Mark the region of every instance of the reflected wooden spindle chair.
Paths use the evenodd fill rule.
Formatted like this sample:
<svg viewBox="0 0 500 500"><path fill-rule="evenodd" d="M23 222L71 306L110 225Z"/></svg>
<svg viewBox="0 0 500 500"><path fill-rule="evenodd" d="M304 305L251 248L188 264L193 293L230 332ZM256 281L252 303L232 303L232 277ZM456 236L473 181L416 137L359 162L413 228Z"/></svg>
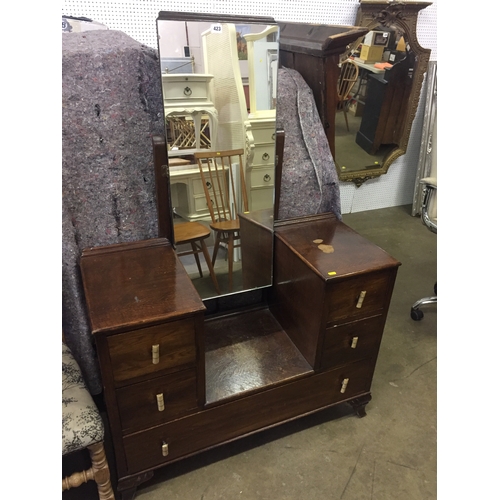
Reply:
<svg viewBox="0 0 500 500"><path fill-rule="evenodd" d="M343 111L345 119L347 131L349 131L349 128L347 116L347 110L350 99L350 93L358 78L359 73L359 69L355 62L351 59L347 59L341 63L337 87L338 95L338 109Z"/></svg>
<svg viewBox="0 0 500 500"><path fill-rule="evenodd" d="M191 244L191 250L177 252L178 257L189 255L194 255L200 276L203 277L203 274L199 258L200 251L204 255L211 278L217 293L220 294L220 290L208 250L205 241L211 234L210 230L205 226L198 222L186 222L182 223L174 224L174 236L176 245Z"/></svg>
<svg viewBox="0 0 500 500"><path fill-rule="evenodd" d="M244 174L245 174L243 158L244 153L242 149L220 151L198 152L193 155L197 161L212 222L209 227L215 232L215 241L212 260L214 266L221 243L227 244L229 291L232 291L233 279L233 271L234 249L239 247L239 238L240 225L238 215L240 211L248 212L248 200Z"/></svg>
<svg viewBox="0 0 500 500"><path fill-rule="evenodd" d="M62 346L62 455L64 456L77 451L87 449L91 459L91 467L87 470L76 472L62 479L62 491L79 486L91 480L95 481L100 500L115 500L110 478L110 473L104 447L104 424L92 397L87 389L80 369L68 346L63 341Z"/></svg>

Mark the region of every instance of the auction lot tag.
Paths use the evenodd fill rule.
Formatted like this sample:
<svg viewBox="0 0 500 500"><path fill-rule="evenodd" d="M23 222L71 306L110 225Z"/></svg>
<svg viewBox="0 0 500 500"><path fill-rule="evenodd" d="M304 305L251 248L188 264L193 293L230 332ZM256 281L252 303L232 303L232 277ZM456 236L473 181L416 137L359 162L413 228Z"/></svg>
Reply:
<svg viewBox="0 0 500 500"><path fill-rule="evenodd" d="M222 25L219 23L215 23L217 24L212 24L211 29L212 33L221 33L222 31Z"/></svg>

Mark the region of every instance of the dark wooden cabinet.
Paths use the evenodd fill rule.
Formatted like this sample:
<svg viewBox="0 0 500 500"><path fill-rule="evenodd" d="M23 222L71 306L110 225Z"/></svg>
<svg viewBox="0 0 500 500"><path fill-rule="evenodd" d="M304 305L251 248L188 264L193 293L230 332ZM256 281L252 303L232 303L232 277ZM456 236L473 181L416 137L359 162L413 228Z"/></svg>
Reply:
<svg viewBox="0 0 500 500"><path fill-rule="evenodd" d="M415 64L415 55L410 51L407 56L382 74L369 74L368 80L365 105L359 130L356 135L356 143L364 149L368 154L375 154L383 146L393 146L399 144L404 130L404 125L408 111L413 80L413 71Z"/></svg>
<svg viewBox="0 0 500 500"><path fill-rule="evenodd" d="M280 44L279 57L281 66L295 70L300 73L312 91L321 122L324 128L332 154L335 158L335 118L337 110L338 98L337 84L339 73L339 60L341 55L345 53L348 45L367 34L370 29L356 26L338 26L292 23L279 23L280 29Z"/></svg>
<svg viewBox="0 0 500 500"><path fill-rule="evenodd" d="M361 417L371 397L370 387L399 262L349 228L330 214L277 222L274 232L274 280L259 302L237 310L209 314L168 241L163 238L88 249L83 252L81 266L89 316L97 347L117 468L118 487L123 499L133 498L137 486L152 476L154 469L229 441L340 403L350 403ZM266 226L264 236L272 234Z"/></svg>

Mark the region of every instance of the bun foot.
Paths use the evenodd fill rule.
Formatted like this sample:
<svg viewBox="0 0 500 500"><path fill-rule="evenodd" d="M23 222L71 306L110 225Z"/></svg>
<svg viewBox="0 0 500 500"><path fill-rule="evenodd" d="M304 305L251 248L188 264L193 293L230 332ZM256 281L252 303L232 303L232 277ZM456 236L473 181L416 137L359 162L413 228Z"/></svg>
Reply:
<svg viewBox="0 0 500 500"><path fill-rule="evenodd" d="M366 408L365 410L366 405L370 402L372 398L371 394L367 394L367 395L356 398L350 401L349 402L349 403L353 408L356 414L359 418L365 417L366 415Z"/></svg>

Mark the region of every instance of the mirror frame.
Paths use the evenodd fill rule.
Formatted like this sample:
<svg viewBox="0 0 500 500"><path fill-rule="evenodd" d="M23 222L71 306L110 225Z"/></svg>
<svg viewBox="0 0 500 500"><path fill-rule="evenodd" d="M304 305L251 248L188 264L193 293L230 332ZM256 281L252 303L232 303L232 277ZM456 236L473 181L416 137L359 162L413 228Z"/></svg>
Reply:
<svg viewBox="0 0 500 500"><path fill-rule="evenodd" d="M406 153L412 126L419 103L424 76L427 71L431 50L423 48L417 41L417 20L419 11L431 5L433 2L417 2L369 0L360 0L355 25L361 27L365 27L371 30L379 26L395 26L404 31L406 41L410 46L415 55L416 64L412 76L413 81L407 113L403 123L403 131L399 145L390 151L385 158L381 167L368 170L343 171L337 166L339 179L344 182L352 182L359 188L365 181L384 175L395 160ZM345 59L364 39L360 38L348 46L341 60Z"/></svg>
<svg viewBox="0 0 500 500"><path fill-rule="evenodd" d="M154 166L155 170L156 201L158 220L158 237L167 237L175 250L176 246L174 231L174 211L172 206L171 185L168 151L167 132L165 128L163 135L152 137ZM253 16L201 13L187 12L159 11L156 21L158 40L158 58L160 62L160 43L158 26L160 21L200 22L215 23L252 24L265 26L274 25L279 30L278 24L274 18L265 16ZM204 303L218 302L225 297L249 295L250 296L258 295L271 286L272 274L269 285L229 292L203 299ZM278 169L281 165L278 159L274 163L275 172L274 201L273 214L277 214L279 203L276 203L276 192L280 192L281 174L277 175ZM283 147L282 131L276 129L275 156ZM250 154L248 140L244 147ZM162 118L165 124L165 113ZM163 87L162 89L162 103L163 101Z"/></svg>

